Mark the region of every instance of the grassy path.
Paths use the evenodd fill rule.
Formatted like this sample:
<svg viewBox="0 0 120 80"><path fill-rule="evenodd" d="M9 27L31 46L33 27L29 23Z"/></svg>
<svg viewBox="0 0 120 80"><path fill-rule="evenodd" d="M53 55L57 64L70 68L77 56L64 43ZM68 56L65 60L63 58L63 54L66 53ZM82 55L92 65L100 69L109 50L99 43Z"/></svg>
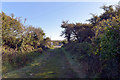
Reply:
<svg viewBox="0 0 120 80"><path fill-rule="evenodd" d="M25 66L25 67L18 70L13 71L5 74L4 76L3 74L3 78L74 78L78 77L78 74L75 72L74 71L71 67L69 62L65 56L65 54L61 51L63 50L57 49L53 49L55 50L50 50L43 54L39 58L35 59L32 63L27 66Z"/></svg>

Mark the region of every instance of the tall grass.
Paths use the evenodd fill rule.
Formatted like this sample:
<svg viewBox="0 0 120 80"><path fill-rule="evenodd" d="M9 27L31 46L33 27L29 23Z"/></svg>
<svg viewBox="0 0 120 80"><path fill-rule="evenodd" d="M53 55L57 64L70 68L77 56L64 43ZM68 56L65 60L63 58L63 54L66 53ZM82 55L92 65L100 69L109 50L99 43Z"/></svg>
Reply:
<svg viewBox="0 0 120 80"><path fill-rule="evenodd" d="M11 52L7 52L9 53L2 52L2 70L3 74L13 70L21 68L32 62L34 59L35 58L39 57L42 53L42 49L41 48L37 48L39 49L36 49L30 52L22 52L24 53L20 52L13 53Z"/></svg>

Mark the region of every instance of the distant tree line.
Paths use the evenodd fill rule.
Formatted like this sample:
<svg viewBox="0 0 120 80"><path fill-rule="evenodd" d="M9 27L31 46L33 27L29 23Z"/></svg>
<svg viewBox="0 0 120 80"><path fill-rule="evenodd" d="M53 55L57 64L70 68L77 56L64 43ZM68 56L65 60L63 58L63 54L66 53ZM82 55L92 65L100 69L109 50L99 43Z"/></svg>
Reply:
<svg viewBox="0 0 120 80"><path fill-rule="evenodd" d="M56 46L62 46L63 42L62 44L62 40L51 40L51 45Z"/></svg>

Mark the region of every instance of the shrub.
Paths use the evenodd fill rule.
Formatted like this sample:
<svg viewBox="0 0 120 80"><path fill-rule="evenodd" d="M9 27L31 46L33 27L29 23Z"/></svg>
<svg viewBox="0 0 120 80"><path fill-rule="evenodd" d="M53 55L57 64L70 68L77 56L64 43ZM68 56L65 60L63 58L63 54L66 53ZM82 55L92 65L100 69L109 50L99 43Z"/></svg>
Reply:
<svg viewBox="0 0 120 80"><path fill-rule="evenodd" d="M93 52L92 53L93 50L92 45L90 43L86 42L81 43L73 42L72 43L66 44L65 50L70 51L72 55L76 55L76 59L80 61L82 60L86 60L87 62L87 60Z"/></svg>
<svg viewBox="0 0 120 80"><path fill-rule="evenodd" d="M118 61L120 60L119 53L120 55L120 50L119 52L120 46L119 47L120 43L120 19L117 15L116 17L112 17L112 19L102 20L104 21L100 22L98 26L96 26L97 30L96 28L96 39L100 38L99 39L99 44L96 45L98 46L95 53L99 55L100 60L102 64L102 72L101 77L110 77L115 78L113 77L118 77L119 73L119 67L120 65Z"/></svg>
<svg viewBox="0 0 120 80"><path fill-rule="evenodd" d="M42 51L42 48L38 48L37 51L40 53L42 53L43 49Z"/></svg>

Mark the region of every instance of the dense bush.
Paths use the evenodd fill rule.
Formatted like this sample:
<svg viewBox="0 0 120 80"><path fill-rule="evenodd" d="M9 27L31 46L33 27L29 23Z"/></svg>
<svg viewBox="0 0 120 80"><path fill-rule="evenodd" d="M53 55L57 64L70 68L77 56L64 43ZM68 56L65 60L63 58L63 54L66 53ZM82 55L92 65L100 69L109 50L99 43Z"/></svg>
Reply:
<svg viewBox="0 0 120 80"><path fill-rule="evenodd" d="M26 65L32 61L35 57L40 56L43 51L44 49L45 51L45 46L49 46L50 45L50 41L51 41L49 37L47 37L46 39L45 34L41 28L36 28L31 26L27 26L29 27L23 25L23 23L21 23L21 19L17 17L15 18L13 13L11 16L7 16L3 11L2 13L0 13L2 21L2 28L0 30L2 29L2 61L3 61L2 65L4 69L3 72L7 72L8 71L6 70L11 71L9 70L13 68L13 69L20 68ZM9 68L10 65L11 67L10 69L6 69ZM24 23L26 20L25 18L25 20ZM0 37L1 39L1 35Z"/></svg>
<svg viewBox="0 0 120 80"><path fill-rule="evenodd" d="M93 49L91 44L87 42L79 43L72 42L74 43L70 43L65 46L65 50L70 51L72 55L76 55L76 59L80 61L81 60L86 60L86 62L91 54L92 56L93 51L92 53L93 50L91 49Z"/></svg>
<svg viewBox="0 0 120 80"><path fill-rule="evenodd" d="M119 44L120 46L120 19L117 15L116 17L112 17L112 19L108 19L103 21L97 26L95 26L100 28L97 28L96 33L96 37L100 39L99 44L96 44L100 47L97 48L97 52L95 53L99 54L99 55L101 62L103 64L102 68L103 66L103 71L102 76L105 77L103 76L114 77L118 77L119 72L119 68L120 64L119 65L120 55L119 57L120 52L119 50L120 48ZM108 73L109 72L111 73Z"/></svg>
<svg viewBox="0 0 120 80"><path fill-rule="evenodd" d="M36 49L30 52L28 52L20 53L21 52L13 53L9 54L11 53L7 54L9 53L5 54L2 55L3 60L2 61L2 65L3 71L2 72L4 73L17 69L21 68L27 65L31 62L36 58L40 56L42 52L42 48L38 48L40 49Z"/></svg>
<svg viewBox="0 0 120 80"><path fill-rule="evenodd" d="M105 12L98 16L93 15L93 18L89 19L89 20L91 24L87 24L87 27L91 25L93 26L89 28L84 28L86 24L82 24L78 23L76 26L78 25L78 29L77 26L75 31L74 29L75 23L74 26L71 24L67 25L69 24L67 22L62 24L62 28L65 28L65 32L64 30L63 33L64 35L71 34L69 37L70 38L67 44L65 44L65 49L71 53L72 55L76 56L75 58L81 61L83 60L87 62L89 66L88 69L88 77L92 77L113 78L118 78L120 75L120 62L119 64L120 58L120 6L118 6L114 7L110 5L111 6L103 6L102 8ZM71 33L67 33L67 29L69 29L70 27L70 32L72 28L73 29ZM75 36L74 37L73 33L77 33L78 30L79 35ZM87 34L90 32L92 34ZM85 32L87 31L88 33ZM78 41L81 40L83 41ZM65 36L67 37L69 36ZM67 39L69 38L65 38ZM72 26L69 26L70 25ZM89 42L90 41L92 42ZM77 43L78 42L80 43Z"/></svg>

